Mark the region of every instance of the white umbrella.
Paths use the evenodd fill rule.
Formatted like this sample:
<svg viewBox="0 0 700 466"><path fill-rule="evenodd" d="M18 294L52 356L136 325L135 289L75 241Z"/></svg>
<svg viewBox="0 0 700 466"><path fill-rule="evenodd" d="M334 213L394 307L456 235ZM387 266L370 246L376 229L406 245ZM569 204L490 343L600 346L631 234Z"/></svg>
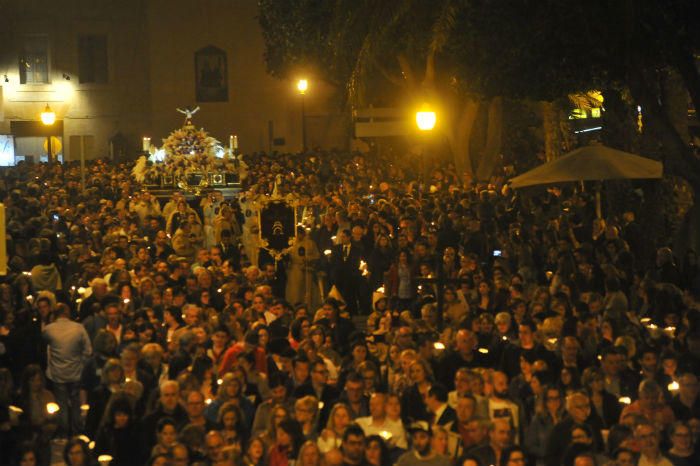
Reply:
<svg viewBox="0 0 700 466"><path fill-rule="evenodd" d="M643 157L601 145L590 145L575 150L557 159L537 167L525 173L511 179L509 183L512 188L522 188L530 186L562 183L567 182L592 181L619 179L658 179L663 177L663 163Z"/></svg>

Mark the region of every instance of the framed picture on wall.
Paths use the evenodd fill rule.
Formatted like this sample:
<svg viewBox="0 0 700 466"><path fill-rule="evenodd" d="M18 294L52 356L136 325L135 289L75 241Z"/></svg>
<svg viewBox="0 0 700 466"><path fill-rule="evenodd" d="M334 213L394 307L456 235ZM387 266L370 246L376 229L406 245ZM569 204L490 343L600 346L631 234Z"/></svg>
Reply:
<svg viewBox="0 0 700 466"><path fill-rule="evenodd" d="M227 60L225 51L213 46L208 46L195 52L195 84L196 98L197 102L228 102L228 95Z"/></svg>

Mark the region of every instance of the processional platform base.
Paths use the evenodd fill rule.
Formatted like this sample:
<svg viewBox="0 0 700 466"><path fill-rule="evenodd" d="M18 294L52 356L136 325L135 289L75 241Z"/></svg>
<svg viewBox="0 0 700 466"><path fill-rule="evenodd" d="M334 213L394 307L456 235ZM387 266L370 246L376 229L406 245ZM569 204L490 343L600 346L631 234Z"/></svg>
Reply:
<svg viewBox="0 0 700 466"><path fill-rule="evenodd" d="M166 175L146 179L142 186L157 198L169 198L175 191L183 191L187 199L198 197L197 193L203 194L213 190L220 191L226 197L235 197L241 188L240 178L236 173L217 172L212 173L194 173L184 177L177 177ZM183 190L183 183L187 188Z"/></svg>

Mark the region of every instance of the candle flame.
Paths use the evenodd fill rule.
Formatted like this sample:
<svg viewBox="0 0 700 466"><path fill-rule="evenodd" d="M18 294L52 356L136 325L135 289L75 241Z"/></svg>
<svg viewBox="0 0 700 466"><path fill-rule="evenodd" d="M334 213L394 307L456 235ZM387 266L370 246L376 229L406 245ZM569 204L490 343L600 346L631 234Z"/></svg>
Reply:
<svg viewBox="0 0 700 466"><path fill-rule="evenodd" d="M49 415L50 414L54 414L60 410L60 408L58 404L54 402L50 402L46 404L46 409Z"/></svg>

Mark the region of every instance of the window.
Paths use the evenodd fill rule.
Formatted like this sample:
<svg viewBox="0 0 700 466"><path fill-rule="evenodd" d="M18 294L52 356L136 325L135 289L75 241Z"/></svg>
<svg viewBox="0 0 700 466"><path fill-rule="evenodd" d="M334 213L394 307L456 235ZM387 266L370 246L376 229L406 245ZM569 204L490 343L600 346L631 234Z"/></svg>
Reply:
<svg viewBox="0 0 700 466"><path fill-rule="evenodd" d="M22 53L19 64L20 84L42 84L49 83L48 56L48 36L44 35L28 35L24 37L23 44Z"/></svg>
<svg viewBox="0 0 700 466"><path fill-rule="evenodd" d="M85 35L79 37L78 44L78 59L79 83L108 83L108 66L107 43L107 37L103 35Z"/></svg>

